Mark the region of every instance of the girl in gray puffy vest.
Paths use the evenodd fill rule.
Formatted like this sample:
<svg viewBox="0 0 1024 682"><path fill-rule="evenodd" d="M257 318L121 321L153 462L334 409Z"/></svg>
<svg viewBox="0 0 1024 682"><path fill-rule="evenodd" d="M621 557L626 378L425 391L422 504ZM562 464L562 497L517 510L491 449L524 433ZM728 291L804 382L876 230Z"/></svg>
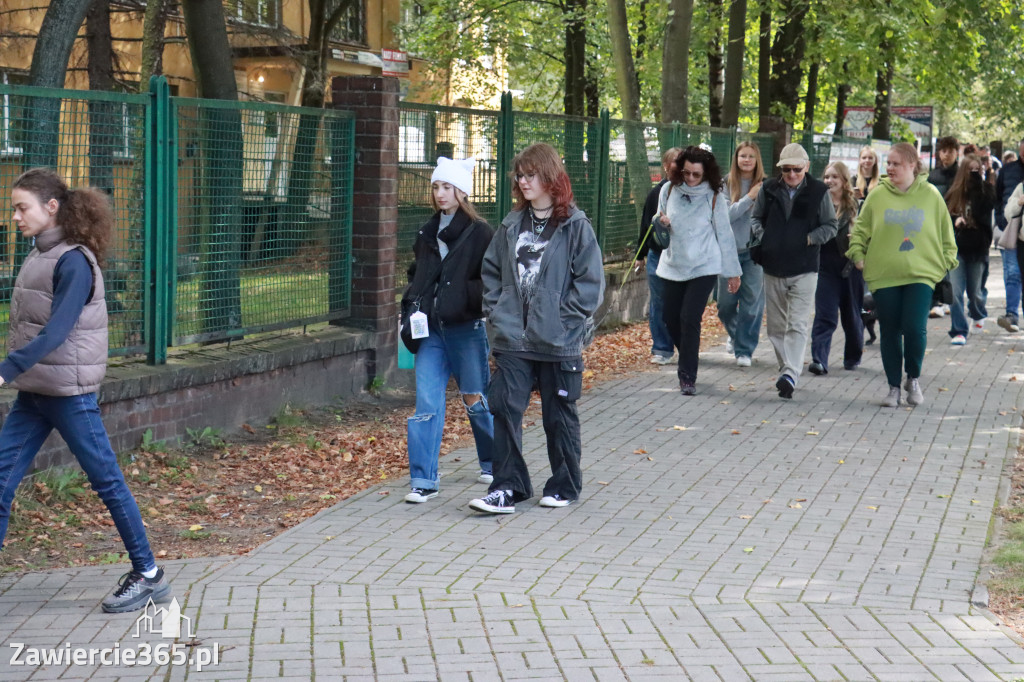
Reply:
<svg viewBox="0 0 1024 682"><path fill-rule="evenodd" d="M9 384L19 391L0 431L0 546L5 536L15 491L47 436L56 428L78 461L94 489L106 505L132 562L132 570L123 576L114 591L103 600L102 609L109 614L144 609L149 599L159 602L171 599L171 588L162 570L156 566L137 504L124 479L100 416L96 395L105 374L108 344L107 315L101 261L112 234L113 212L107 195L94 188L70 190L61 177L51 169L37 168L23 173L13 184L14 221L24 237L32 239L34 247L19 271L12 293L7 357L0 365L0 385Z"/></svg>

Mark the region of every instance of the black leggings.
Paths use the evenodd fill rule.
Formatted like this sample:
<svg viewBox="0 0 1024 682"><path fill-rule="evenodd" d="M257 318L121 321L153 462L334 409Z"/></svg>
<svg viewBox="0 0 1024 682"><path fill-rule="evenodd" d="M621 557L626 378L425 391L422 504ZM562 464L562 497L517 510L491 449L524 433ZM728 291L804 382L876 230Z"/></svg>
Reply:
<svg viewBox="0 0 1024 682"><path fill-rule="evenodd" d="M670 335L679 352L678 373L680 379L695 382L697 375L702 317L710 295L717 282L717 275L709 275L680 282L663 279L663 318Z"/></svg>

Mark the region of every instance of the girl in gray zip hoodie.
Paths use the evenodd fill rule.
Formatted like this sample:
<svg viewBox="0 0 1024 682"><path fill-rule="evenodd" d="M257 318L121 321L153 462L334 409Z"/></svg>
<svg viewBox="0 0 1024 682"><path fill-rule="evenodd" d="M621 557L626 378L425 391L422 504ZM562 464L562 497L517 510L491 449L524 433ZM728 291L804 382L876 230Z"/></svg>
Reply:
<svg viewBox="0 0 1024 682"><path fill-rule="evenodd" d="M513 193L517 206L502 222L484 256L482 275L484 287L483 309L488 321L488 333L495 363L487 401L494 416L493 480L487 496L470 501L470 508L487 513L514 513L515 503L533 497L533 489L522 453L522 418L535 384L539 388L552 475L545 484L540 506L561 508L578 499L582 484L580 426L575 404L582 390L582 351L594 333L594 314L602 302L605 283L601 252L589 219L574 204L570 181L557 152L547 144L534 144L514 158Z"/></svg>

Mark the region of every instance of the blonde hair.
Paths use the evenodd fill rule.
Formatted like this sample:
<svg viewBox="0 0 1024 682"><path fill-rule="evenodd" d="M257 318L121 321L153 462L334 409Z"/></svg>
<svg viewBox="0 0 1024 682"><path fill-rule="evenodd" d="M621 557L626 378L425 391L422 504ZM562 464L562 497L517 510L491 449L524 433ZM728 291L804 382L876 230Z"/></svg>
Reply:
<svg viewBox="0 0 1024 682"><path fill-rule="evenodd" d="M863 195L865 195L876 187L880 178L880 161L877 153L871 145L866 145L859 151L858 160L865 151L870 152L874 160L871 178L867 179L861 177L859 162L856 180L856 187L860 189Z"/></svg>
<svg viewBox="0 0 1024 682"><path fill-rule="evenodd" d="M755 185L763 180L765 175L761 153L758 145L752 141L742 141L737 147L733 155L733 160L726 181L730 196L730 202L736 202L741 198L742 192L742 173L738 166L738 155L741 150L748 148L753 150L755 154L755 164L751 181L751 185Z"/></svg>
<svg viewBox="0 0 1024 682"><path fill-rule="evenodd" d="M892 146L889 152L890 157L894 154L906 162L912 162L914 165L914 171L915 175L921 174L924 169L917 149L911 144L903 142L904 143L898 143Z"/></svg>
<svg viewBox="0 0 1024 682"><path fill-rule="evenodd" d="M464 191L452 185L460 209L469 217L471 221L476 221L481 219L480 215ZM429 204L436 213L441 210L434 195L433 187L434 183L431 183L431 189L429 193Z"/></svg>
<svg viewBox="0 0 1024 682"><path fill-rule="evenodd" d="M823 174L827 173L829 169L833 168L842 181L842 188L837 218L841 219L845 218L852 222L856 216L858 211L858 204L853 194L853 190L851 184L851 174L846 164L840 161L829 163Z"/></svg>

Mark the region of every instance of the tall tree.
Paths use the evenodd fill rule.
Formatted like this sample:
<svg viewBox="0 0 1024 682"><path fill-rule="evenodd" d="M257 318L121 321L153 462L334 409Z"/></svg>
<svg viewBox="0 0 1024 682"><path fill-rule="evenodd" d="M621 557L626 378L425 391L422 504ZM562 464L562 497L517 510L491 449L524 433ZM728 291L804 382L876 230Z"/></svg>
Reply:
<svg viewBox="0 0 1024 682"><path fill-rule="evenodd" d="M708 10L710 29L707 47L709 110L709 124L713 127L721 127L722 119L724 94L723 57L723 44L722 40L724 17L724 9L723 0L708 0Z"/></svg>
<svg viewBox="0 0 1024 682"><path fill-rule="evenodd" d="M734 128L738 123L744 68L747 4L747 0L733 0L730 4L728 37L726 56L722 122L723 127Z"/></svg>
<svg viewBox="0 0 1024 682"><path fill-rule="evenodd" d="M787 118L794 116L799 100L799 88L803 73L802 66L806 45L804 19L810 7L808 0L782 0L782 21L772 43L771 54L772 58L769 84L770 100L773 110L772 114L781 115Z"/></svg>
<svg viewBox="0 0 1024 682"><path fill-rule="evenodd" d="M762 0L762 6L759 15L758 44L758 109L759 119L762 126L771 114L771 86L771 14L770 7L766 1Z"/></svg>
<svg viewBox="0 0 1024 682"><path fill-rule="evenodd" d="M625 4L625 0L608 0L608 23L612 41L612 49L615 66L617 88L622 102L623 117L627 122L625 126L627 169L637 221L641 218L645 198L651 185L643 128L640 122L640 102L639 91L632 54Z"/></svg>
<svg viewBox="0 0 1024 682"><path fill-rule="evenodd" d="M564 0L562 4L564 27L564 59L565 63L563 109L565 115L582 116L586 115L585 104L585 92L587 73L587 59L586 20L587 0Z"/></svg>
<svg viewBox="0 0 1024 682"><path fill-rule="evenodd" d="M240 296L240 240L242 177L243 142L240 110L208 107L200 109L200 123L203 183L209 189L201 208L201 264L200 308L203 312L202 328L204 332L213 334L239 328L242 324ZM180 0L200 98L237 101L237 89L230 46L228 41L222 0Z"/></svg>
<svg viewBox="0 0 1024 682"><path fill-rule="evenodd" d="M874 106L874 122L872 128L872 136L877 139L890 139L892 96L892 88L895 71L895 58L894 47L889 36L882 39L879 49L882 60L877 71L876 82L876 90Z"/></svg>
<svg viewBox="0 0 1024 682"><path fill-rule="evenodd" d="M661 105L663 121L686 123L688 119L688 100L689 54L693 9L693 0L669 0L669 16L664 35L662 69L662 88Z"/></svg>
<svg viewBox="0 0 1024 682"><path fill-rule="evenodd" d="M139 92L147 92L149 88L149 78L153 75L158 75L162 73L163 53L165 42L165 29L167 16L166 9L167 0L148 0L143 19L143 29L140 70Z"/></svg>
<svg viewBox="0 0 1024 682"><path fill-rule="evenodd" d="M113 194L113 155L120 109L115 103L101 100L90 100L88 104L89 118L89 162L90 185L103 189L109 194ZM110 25L110 0L92 0L86 16L86 38L88 62L87 66L89 89L95 91L112 91L115 85L113 44Z"/></svg>

